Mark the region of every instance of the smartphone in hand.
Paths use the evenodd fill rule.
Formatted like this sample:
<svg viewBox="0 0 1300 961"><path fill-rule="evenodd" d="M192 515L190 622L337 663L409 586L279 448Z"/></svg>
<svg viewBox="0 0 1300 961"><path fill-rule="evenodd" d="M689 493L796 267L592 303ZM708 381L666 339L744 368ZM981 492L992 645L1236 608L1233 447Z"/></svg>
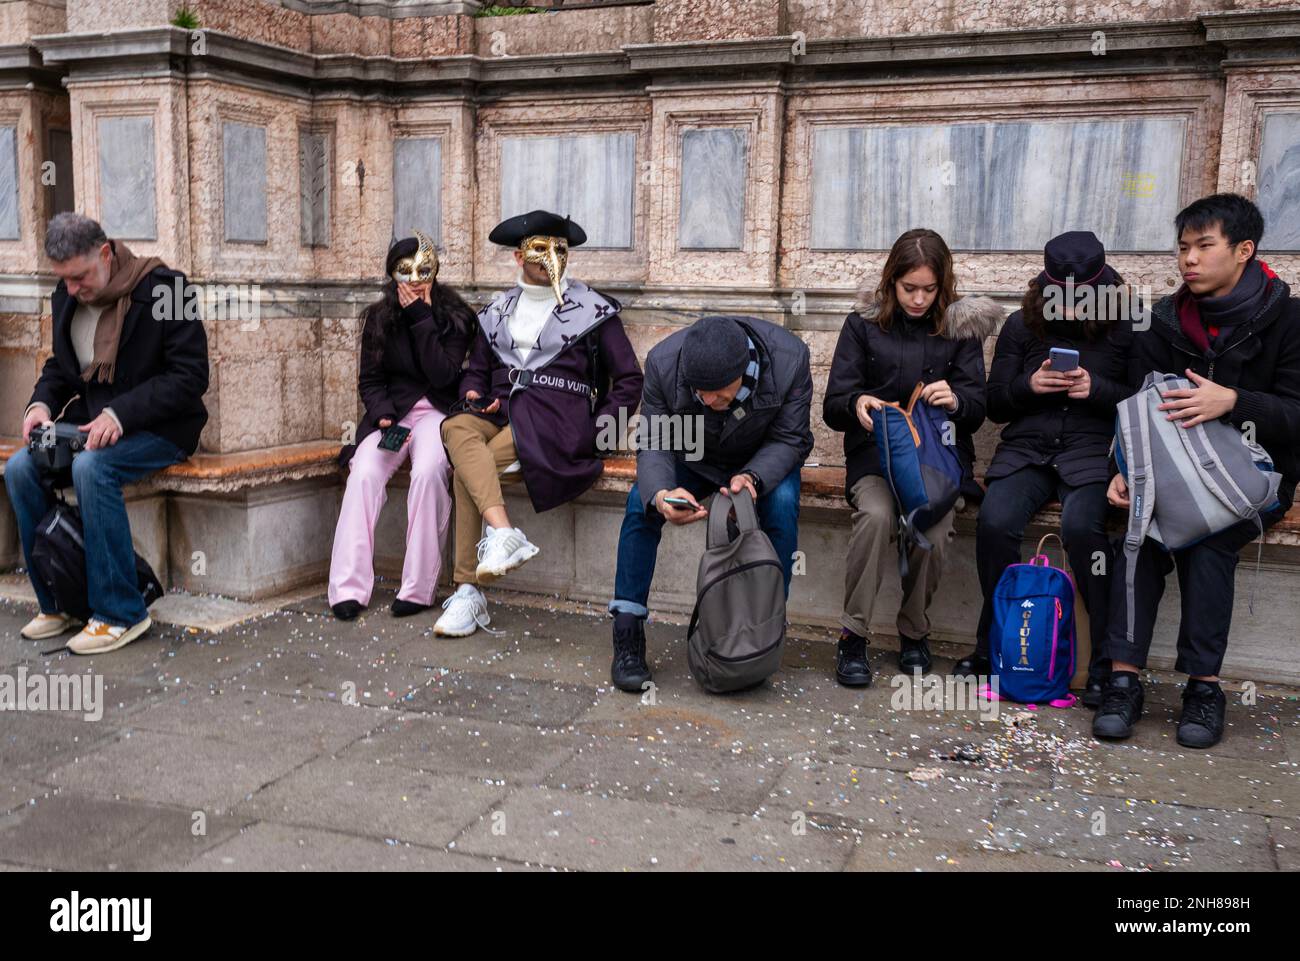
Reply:
<svg viewBox="0 0 1300 961"><path fill-rule="evenodd" d="M378 446L383 450L395 452L400 450L410 433L410 428L394 425L384 430Z"/></svg>
<svg viewBox="0 0 1300 961"><path fill-rule="evenodd" d="M1058 373L1066 373L1076 370L1079 366L1079 352L1073 349L1054 347L1049 351L1050 363L1050 371Z"/></svg>

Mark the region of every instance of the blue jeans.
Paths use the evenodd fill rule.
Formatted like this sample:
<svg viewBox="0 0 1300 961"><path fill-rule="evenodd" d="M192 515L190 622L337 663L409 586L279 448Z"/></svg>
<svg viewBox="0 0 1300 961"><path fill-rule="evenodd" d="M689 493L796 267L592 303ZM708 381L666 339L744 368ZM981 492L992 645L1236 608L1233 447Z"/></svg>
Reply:
<svg viewBox="0 0 1300 961"><path fill-rule="evenodd" d="M635 483L629 493L617 550L617 567L614 599L608 606L610 613L628 613L643 617L648 616L647 604L665 519L654 507L643 509L638 488ZM795 469L778 484L759 497L756 505L760 526L770 539L782 565L786 595L788 596L797 541L800 494L800 469ZM705 479L678 462L676 484L688 491L699 501L721 487Z"/></svg>
<svg viewBox="0 0 1300 961"><path fill-rule="evenodd" d="M137 582L134 550L121 486L185 459L184 453L170 441L149 432L138 431L124 436L112 447L83 451L75 456L72 467L73 482L83 523L87 567L88 601L94 617L112 626L133 626L146 618L146 609ZM38 525L54 502L40 483L37 468L25 447L12 455L5 468L5 485L18 522L22 548L31 578L31 553ZM47 590L33 578L32 582L42 613L59 613Z"/></svg>

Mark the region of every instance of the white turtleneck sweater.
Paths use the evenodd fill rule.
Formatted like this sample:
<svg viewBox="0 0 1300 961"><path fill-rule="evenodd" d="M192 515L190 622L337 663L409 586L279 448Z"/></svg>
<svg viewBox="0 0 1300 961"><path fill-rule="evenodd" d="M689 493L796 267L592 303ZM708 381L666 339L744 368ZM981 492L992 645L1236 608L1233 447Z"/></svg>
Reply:
<svg viewBox="0 0 1300 961"><path fill-rule="evenodd" d="M551 314L557 305L553 289L548 285L536 285L527 283L521 269L516 279L521 289L521 294L508 321L511 336L525 363L532 350L536 348L538 338ZM567 289L569 282L566 274L560 281L561 291Z"/></svg>

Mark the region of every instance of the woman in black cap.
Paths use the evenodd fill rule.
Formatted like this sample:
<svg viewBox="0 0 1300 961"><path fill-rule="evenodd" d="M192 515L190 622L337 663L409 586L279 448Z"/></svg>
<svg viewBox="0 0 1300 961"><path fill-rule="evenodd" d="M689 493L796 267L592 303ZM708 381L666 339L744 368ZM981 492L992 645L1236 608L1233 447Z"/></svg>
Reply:
<svg viewBox="0 0 1300 961"><path fill-rule="evenodd" d="M441 438L441 424L448 409L457 401L462 365L477 326L475 314L453 289L437 283L438 257L433 241L416 231L417 236L399 241L390 249L385 266L387 277L380 298L364 310L361 354L359 362L359 389L365 412L353 445L343 447L339 463L351 467L334 539L328 593L332 610L341 620L353 620L368 603L373 589L374 530L386 496L386 485L410 454L411 470L407 508L408 522L402 582L391 610L396 617L415 614L432 606L451 514L450 467Z"/></svg>
<svg viewBox="0 0 1300 961"><path fill-rule="evenodd" d="M988 382L988 419L1007 425L985 476L988 489L977 522L977 565L984 598L974 653L958 662L953 673L960 676L988 676L993 591L1007 565L1018 563L1024 530L1041 507L1054 500L1061 503L1061 532L1075 580L1090 618L1093 657L1084 702L1095 708L1110 664L1097 656L1106 634L1111 551L1106 531L1108 464L1118 402L1133 393L1129 363L1132 334L1132 302L1120 276L1106 264L1105 249L1093 232L1075 231L1055 236L1045 247L1045 269L1029 283L1021 308L1008 318L998 337Z"/></svg>
<svg viewBox="0 0 1300 961"><path fill-rule="evenodd" d="M880 462L871 413L886 403L906 404L919 382L924 384L921 401L946 411L955 429L958 459L969 473L973 451L968 439L985 417L984 339L995 331L1003 312L989 297L956 297L952 256L942 237L931 229L913 229L902 234L891 249L878 284L865 285L841 332L832 362L824 403L824 421L834 430L845 432L846 494L854 510L846 567L846 585L836 672L837 681L847 686L866 686L872 681L866 655L867 636L886 570L897 570L895 539L899 514ZM939 582L944 551L953 527L953 510L923 533L933 548L911 550L897 620L900 669L926 672L930 668L928 607Z"/></svg>

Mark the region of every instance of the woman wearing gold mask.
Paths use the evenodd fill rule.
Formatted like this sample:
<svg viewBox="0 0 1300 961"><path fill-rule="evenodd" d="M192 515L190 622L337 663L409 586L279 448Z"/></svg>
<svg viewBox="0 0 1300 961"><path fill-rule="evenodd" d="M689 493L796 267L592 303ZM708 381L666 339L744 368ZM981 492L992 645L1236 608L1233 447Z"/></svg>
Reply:
<svg viewBox="0 0 1300 961"><path fill-rule="evenodd" d="M432 241L418 232L392 246L385 265L387 277L380 299L364 309L359 389L366 413L357 432L357 444L344 448L339 461L351 467L333 545L328 596L334 614L345 621L355 618L369 602L373 586L374 531L390 478L409 457L411 462L406 549L401 586L391 609L395 617L415 614L432 606L451 514L450 467L441 438L441 422L458 397L461 368L477 326L474 313L454 290L437 283L438 257Z"/></svg>

